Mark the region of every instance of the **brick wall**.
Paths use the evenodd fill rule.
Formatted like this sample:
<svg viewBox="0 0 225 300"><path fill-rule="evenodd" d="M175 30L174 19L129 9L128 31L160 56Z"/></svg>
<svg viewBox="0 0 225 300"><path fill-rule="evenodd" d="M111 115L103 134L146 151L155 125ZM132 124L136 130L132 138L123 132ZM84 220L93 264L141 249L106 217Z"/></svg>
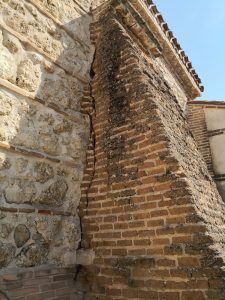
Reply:
<svg viewBox="0 0 225 300"><path fill-rule="evenodd" d="M213 172L212 157L210 147L209 138L206 123L204 111L204 106L206 105L200 105L193 103L190 102L188 105L188 120L190 128L191 131L196 141L200 152L203 156L206 163L209 171L212 176L213 176Z"/></svg>
<svg viewBox="0 0 225 300"><path fill-rule="evenodd" d="M96 257L92 266L81 269L81 274L88 280L90 289L86 296L91 299L175 299L179 300L224 299L224 274L222 268L224 264L224 205L208 172L205 164L190 133L182 105L174 92L176 83L180 90L179 76L171 73L163 57L157 58L152 54L145 55L146 49L127 24L136 15L134 30L139 25L140 19L128 5L123 6L121 1L114 1L109 10L105 7L95 15L100 16L93 25L92 38L96 45L96 51L92 74L91 94L89 98L92 118L92 136L87 158L87 166L82 188L82 201L80 207L83 234L81 247L94 249ZM162 64L171 77L165 79Z"/></svg>
<svg viewBox="0 0 225 300"><path fill-rule="evenodd" d="M69 269L57 268L59 269L53 267L49 268L45 267L46 268L40 268L30 269L26 271L14 272L13 271L4 273L1 278L0 285L1 289L7 292L9 299L26 300L44 300L48 299L61 300L82 299L82 294L76 292L75 284L74 284L76 276L76 268ZM4 300L7 299L0 294L0 299Z"/></svg>

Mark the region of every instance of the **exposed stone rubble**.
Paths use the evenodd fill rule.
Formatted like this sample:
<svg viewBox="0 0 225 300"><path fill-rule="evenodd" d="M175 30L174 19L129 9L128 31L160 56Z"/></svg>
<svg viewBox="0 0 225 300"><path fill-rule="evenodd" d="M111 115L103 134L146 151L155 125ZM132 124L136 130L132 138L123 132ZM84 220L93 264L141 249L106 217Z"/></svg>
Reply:
<svg viewBox="0 0 225 300"><path fill-rule="evenodd" d="M93 47L90 42L89 31L91 1L84 1L79 5L74 1L37 1L1 0L0 5L0 166L0 234L1 238L0 253L0 268L22 268L55 265L60 267L67 266L76 266L76 254L81 238L81 230L77 209L80 199L80 186L85 165L86 151L89 140L90 126L89 116L81 111L81 105L84 91L88 83L91 63L93 59Z"/></svg>
<svg viewBox="0 0 225 300"><path fill-rule="evenodd" d="M51 19L42 14L35 6L24 0L21 1L17 0L7 2L1 1L0 7L1 9L1 24L3 28L19 36L21 35L37 49L46 56L49 57L71 74L78 73L82 76L86 75L89 67L89 61L91 54L89 46L85 44L80 45L80 43L71 37ZM33 63L28 60L28 62L22 62L20 68L26 72L26 67ZM68 12L71 8L67 6ZM75 14L74 18L76 21L77 17ZM86 20L87 24L88 27L88 20Z"/></svg>

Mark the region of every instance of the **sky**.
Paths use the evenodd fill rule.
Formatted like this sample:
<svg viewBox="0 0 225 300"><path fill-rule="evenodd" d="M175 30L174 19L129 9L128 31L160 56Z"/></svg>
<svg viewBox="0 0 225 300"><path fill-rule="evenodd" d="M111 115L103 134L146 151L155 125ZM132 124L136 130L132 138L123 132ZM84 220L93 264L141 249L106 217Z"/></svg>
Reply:
<svg viewBox="0 0 225 300"><path fill-rule="evenodd" d="M168 24L170 28L192 63L193 66L201 79L205 89L200 99L209 100L221 100L225 101L225 0L154 0L154 2Z"/></svg>

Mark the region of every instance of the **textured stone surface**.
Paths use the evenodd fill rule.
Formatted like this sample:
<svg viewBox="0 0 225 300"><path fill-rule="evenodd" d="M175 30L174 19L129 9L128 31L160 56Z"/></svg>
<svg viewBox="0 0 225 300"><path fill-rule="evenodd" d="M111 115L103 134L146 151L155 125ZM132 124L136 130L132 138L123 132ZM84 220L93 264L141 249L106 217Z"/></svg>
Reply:
<svg viewBox="0 0 225 300"><path fill-rule="evenodd" d="M1 11L1 15L0 15L2 22L15 31L25 36L41 50L45 52L71 73L78 72L85 76L86 76L90 66L89 62L92 54L88 46L81 47L79 43L73 39L63 30L58 26L49 18L40 13L33 5L23 0L22 1L16 0L9 1L1 1L0 5ZM26 59L20 66L21 72L21 81L23 81L23 75L26 79L28 67L33 63ZM7 51L1 55L9 60L11 59L11 55ZM11 78L13 74L11 69L6 66L9 78ZM32 87L32 82L30 82L30 86Z"/></svg>
<svg viewBox="0 0 225 300"><path fill-rule="evenodd" d="M67 29L72 35L76 39L78 36L83 42L90 43L89 36L90 34L89 29L91 17L86 13L89 12L91 1L87 1L83 0L76 3L75 1L71 0L64 1L56 0L49 1L43 0L37 0L36 2L42 6L45 9L53 16L59 20L60 20Z"/></svg>
<svg viewBox="0 0 225 300"><path fill-rule="evenodd" d="M29 230L25 225L21 224L20 224L15 228L14 233L14 239L17 247L19 248L23 246L29 239L30 238L30 234Z"/></svg>
<svg viewBox="0 0 225 300"><path fill-rule="evenodd" d="M1 78L6 79L12 82L15 82L16 76L16 65L13 64L13 57L10 52L6 49L2 49L1 47L0 58L0 74Z"/></svg>
<svg viewBox="0 0 225 300"><path fill-rule="evenodd" d="M50 179L54 177L54 171L52 166L45 162L38 162L35 164L36 178L37 182L44 183L48 181Z"/></svg>
<svg viewBox="0 0 225 300"><path fill-rule="evenodd" d="M83 157L88 140L89 134L89 123L87 118L78 113L74 113L75 122L68 120L61 115L55 112L54 110L46 108L41 105L36 104L21 97L16 97L5 91L1 91L0 95L2 103L10 103L12 108L9 114L0 116L1 123L0 128L0 133L1 141L7 142L19 146L34 150L41 151L53 156L60 156L76 158Z"/></svg>
<svg viewBox="0 0 225 300"><path fill-rule="evenodd" d="M29 181L28 180L24 181L20 179L14 179L9 181L7 185L7 186L3 192L5 199L7 203L18 203L16 204L23 203L31 203L33 198L34 196L35 198L35 189L34 184Z"/></svg>
<svg viewBox="0 0 225 300"><path fill-rule="evenodd" d="M48 250L47 244L46 246L44 242L40 242L36 244L30 244L29 246L25 246L17 257L16 262L17 266L22 267L32 267L44 264L47 262Z"/></svg>
<svg viewBox="0 0 225 300"><path fill-rule="evenodd" d="M45 204L57 207L62 205L65 200L66 195L68 188L66 181L62 180L57 180L57 181L51 184L48 188L48 189L41 193L39 200L39 203L44 204Z"/></svg>
<svg viewBox="0 0 225 300"><path fill-rule="evenodd" d="M5 239L8 238L14 227L13 224L5 223L3 221L0 225L0 234L1 238Z"/></svg>
<svg viewBox="0 0 225 300"><path fill-rule="evenodd" d="M63 266L74 265L76 261L76 253L80 240L80 223L77 211L81 193L80 186L85 165L85 156L89 140L90 124L89 115L81 113L81 103L89 76L94 50L89 38L89 26L91 18L89 11L91 1L83 1L82 5L72 0L62 1L54 0L50 1L0 0L0 81L1 87L0 98L0 236L2 241L1 248L0 268L10 267L35 267L47 264Z"/></svg>
<svg viewBox="0 0 225 300"><path fill-rule="evenodd" d="M10 264L14 257L15 253L15 246L14 248L13 244L7 243L2 243L0 240L0 266L1 268L6 267Z"/></svg>
<svg viewBox="0 0 225 300"><path fill-rule="evenodd" d="M41 209L44 204L48 209L53 209L60 206L61 208L70 213L76 213L76 209L79 203L80 195L80 182L82 178L83 166L81 162L77 160L73 167L69 167L57 164L44 160L41 161L35 158L27 157L23 157L20 155L11 154L2 152L1 156L3 161L0 170L0 198L1 204L31 205L35 205Z"/></svg>
<svg viewBox="0 0 225 300"><path fill-rule="evenodd" d="M11 266L26 267L30 267L39 266L46 263L53 264L61 266L65 265L69 266L75 264L76 256L76 250L80 241L81 235L79 225L79 220L78 216L73 217L49 216L30 214L28 215L20 213L6 213L1 217L0 229L1 243L0 247L1 257L1 267ZM16 247L18 248L16 253Z"/></svg>
<svg viewBox="0 0 225 300"><path fill-rule="evenodd" d="M44 101L55 105L61 109L66 109L79 110L83 87L82 83L75 78L69 75L62 69L53 64L38 53L31 50L26 52L20 40L8 33L6 30L0 30L1 39L0 40L1 54L9 53L10 58L0 60L0 66L1 78L6 79L15 84L19 87L33 93ZM9 76L9 72L7 69L12 70L11 72L13 76ZM4 104L4 109L9 110Z"/></svg>

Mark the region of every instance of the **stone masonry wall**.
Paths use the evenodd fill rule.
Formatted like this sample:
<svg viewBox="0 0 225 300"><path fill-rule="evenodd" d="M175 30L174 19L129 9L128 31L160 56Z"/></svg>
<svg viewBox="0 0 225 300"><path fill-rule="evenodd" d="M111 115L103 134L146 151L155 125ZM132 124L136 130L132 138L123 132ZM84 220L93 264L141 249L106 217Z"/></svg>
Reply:
<svg viewBox="0 0 225 300"><path fill-rule="evenodd" d="M96 20L92 28L92 38L96 46L96 51L92 73L90 108L92 107L92 142L89 147L86 171L82 187L82 201L80 207L83 229L82 248L94 249L96 257L92 266L81 268L78 277L77 288L86 292L87 299L166 299L183 300L224 299L224 219L225 207L211 178L188 128L183 103L177 96L180 89L179 79L169 71L169 65L162 57L156 58L152 53L146 53L147 49L137 37L138 33L151 38L151 34L144 32L136 7L136 1L126 2L122 1L111 1L111 8L102 7L102 11L96 13ZM177 83L177 93L174 92ZM133 25L131 31L130 21ZM171 75L165 77L164 73Z"/></svg>
<svg viewBox="0 0 225 300"><path fill-rule="evenodd" d="M80 185L82 180L90 129L90 118L80 109L84 91L88 87L90 68L93 57L93 47L90 43L89 32L91 1L27 0L0 0L0 148L0 249L1 289L8 292L12 299L54 299L71 299L69 295L77 299L71 286L72 274L76 270L58 269L54 274L52 267L73 267L76 263L76 251L79 247L81 236L80 220L76 211L80 200ZM18 273L25 268L32 268L33 276L25 273L24 278L33 278L26 283ZM48 287L40 287L41 282L50 283ZM38 274L38 266L46 269ZM60 280L52 275L60 273ZM65 282L56 283L65 278ZM49 265L50 271L45 271ZM66 280L68 275L70 285Z"/></svg>

